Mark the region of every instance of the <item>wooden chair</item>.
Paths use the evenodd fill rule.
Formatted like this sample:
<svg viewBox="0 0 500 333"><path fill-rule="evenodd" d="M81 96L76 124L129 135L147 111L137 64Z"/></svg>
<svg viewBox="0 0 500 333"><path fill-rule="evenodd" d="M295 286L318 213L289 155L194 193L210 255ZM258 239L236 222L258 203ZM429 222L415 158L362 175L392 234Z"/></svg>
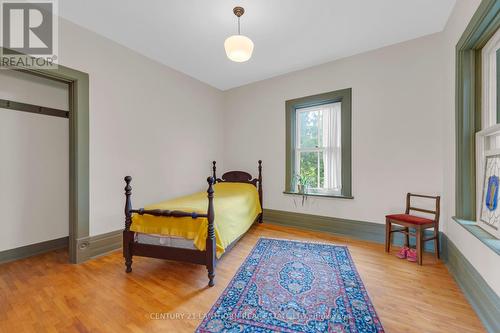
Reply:
<svg viewBox="0 0 500 333"><path fill-rule="evenodd" d="M416 239L417 263L422 266L423 247L424 243L431 240L434 240L435 255L438 260L440 256L439 251L439 227L440 205L440 196L432 196L407 193L406 202L406 209L405 214L386 215L386 228L385 251L389 253L392 241L392 234L396 232L404 233L405 237L405 246L409 246L409 236L414 236ZM435 211L413 207L411 204L411 197L415 197L431 199L435 199ZM416 211L434 215L434 219L425 218L413 215L410 215L410 211ZM424 231L429 228L434 228L434 235L429 238L424 238ZM392 229L392 224L396 224L404 227L402 228ZM410 233L410 228L415 229L415 233Z"/></svg>

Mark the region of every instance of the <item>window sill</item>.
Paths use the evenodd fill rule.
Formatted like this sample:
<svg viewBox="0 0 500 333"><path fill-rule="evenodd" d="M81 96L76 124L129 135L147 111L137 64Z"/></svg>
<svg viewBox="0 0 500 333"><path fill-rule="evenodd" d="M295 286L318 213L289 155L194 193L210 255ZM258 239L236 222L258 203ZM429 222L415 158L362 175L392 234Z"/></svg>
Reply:
<svg viewBox="0 0 500 333"><path fill-rule="evenodd" d="M491 249L497 254L500 255L500 239L498 239L484 230L480 227L479 227L475 221L471 221L460 219L456 217L451 218L463 227L482 242Z"/></svg>
<svg viewBox="0 0 500 333"><path fill-rule="evenodd" d="M354 197L352 196L345 196L340 194L338 195L331 194L311 193L302 193L289 191L285 191L282 193L290 195L311 196L314 197L336 198L343 199L354 199Z"/></svg>

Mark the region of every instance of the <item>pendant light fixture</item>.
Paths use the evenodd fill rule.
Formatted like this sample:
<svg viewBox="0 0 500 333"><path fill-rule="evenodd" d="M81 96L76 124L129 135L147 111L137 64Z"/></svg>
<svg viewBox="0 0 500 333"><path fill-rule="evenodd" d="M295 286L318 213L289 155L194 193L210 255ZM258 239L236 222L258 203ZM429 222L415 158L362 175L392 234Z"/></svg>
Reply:
<svg viewBox="0 0 500 333"><path fill-rule="evenodd" d="M250 59L253 51L254 45L251 39L245 36L240 34L240 18L244 13L244 8L240 7L234 7L233 12L238 18L238 35L233 35L227 38L224 43L224 47L226 52L227 57L231 60L235 62L244 62Z"/></svg>

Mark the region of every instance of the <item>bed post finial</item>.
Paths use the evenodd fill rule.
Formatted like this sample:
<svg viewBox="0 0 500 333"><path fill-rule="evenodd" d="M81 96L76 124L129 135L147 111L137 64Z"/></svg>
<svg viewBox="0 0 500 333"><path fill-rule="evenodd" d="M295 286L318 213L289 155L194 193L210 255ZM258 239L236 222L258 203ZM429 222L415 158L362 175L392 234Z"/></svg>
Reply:
<svg viewBox="0 0 500 333"><path fill-rule="evenodd" d="M258 178L258 191L259 199L261 207L262 212L259 217L259 223L262 223L263 221L263 200L262 181L262 160L259 160L258 163L258 169L259 173Z"/></svg>
<svg viewBox="0 0 500 333"><path fill-rule="evenodd" d="M126 198L125 207L124 212L125 210L125 228L123 234L123 255L125 259L126 271L129 274L132 270L132 250L131 248L133 240L133 232L130 231L130 227L132 222L132 218L131 211L132 210L131 199L130 199L132 191L132 187L130 185L132 178L131 176L127 176L124 178L126 185L124 189Z"/></svg>
<svg viewBox="0 0 500 333"><path fill-rule="evenodd" d="M215 271L216 249L216 242L214 224L214 207L213 203L214 193L213 185L215 181L214 177L208 177L207 181L209 185L207 191L208 196L207 225L207 236L206 240L207 266L209 282L208 284L210 287L214 286ZM215 168L215 161L214 163L214 170Z"/></svg>
<svg viewBox="0 0 500 333"><path fill-rule="evenodd" d="M213 180L215 185L216 181L216 161L214 161L212 162L213 166L212 168L213 170Z"/></svg>

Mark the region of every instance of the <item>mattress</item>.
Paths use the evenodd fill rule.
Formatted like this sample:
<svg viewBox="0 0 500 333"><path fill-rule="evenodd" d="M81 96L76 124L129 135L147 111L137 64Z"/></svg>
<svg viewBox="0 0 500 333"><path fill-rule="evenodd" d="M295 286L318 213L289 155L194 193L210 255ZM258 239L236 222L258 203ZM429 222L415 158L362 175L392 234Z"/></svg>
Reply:
<svg viewBox="0 0 500 333"><path fill-rule="evenodd" d="M194 245L193 240L186 239L181 237L172 236L168 236L153 234L135 233L135 240L139 243L144 244L164 246L180 248L191 249L197 249Z"/></svg>

